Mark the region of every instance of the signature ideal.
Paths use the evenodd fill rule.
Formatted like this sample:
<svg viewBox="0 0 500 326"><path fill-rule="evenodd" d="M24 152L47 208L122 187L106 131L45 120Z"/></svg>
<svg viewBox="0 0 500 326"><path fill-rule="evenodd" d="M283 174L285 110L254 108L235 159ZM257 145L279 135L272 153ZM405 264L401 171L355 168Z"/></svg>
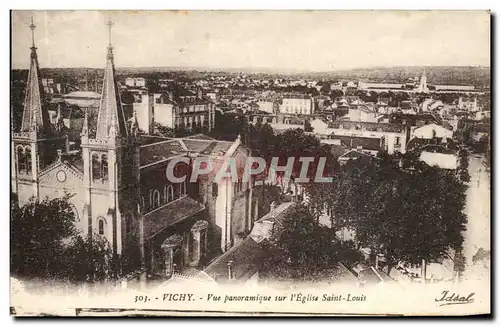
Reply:
<svg viewBox="0 0 500 326"><path fill-rule="evenodd" d="M441 292L441 297L435 299L435 302L440 302L440 306L459 304L468 304L474 302L474 298L472 297L476 294L474 293L470 293L466 296L461 295L457 293L452 293L450 294L448 290Z"/></svg>

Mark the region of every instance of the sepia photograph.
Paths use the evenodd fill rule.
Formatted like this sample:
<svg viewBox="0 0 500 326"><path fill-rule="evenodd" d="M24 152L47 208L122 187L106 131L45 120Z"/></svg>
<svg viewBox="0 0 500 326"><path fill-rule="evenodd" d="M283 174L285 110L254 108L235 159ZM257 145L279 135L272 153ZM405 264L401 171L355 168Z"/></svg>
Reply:
<svg viewBox="0 0 500 326"><path fill-rule="evenodd" d="M491 26L490 10L449 11L219 10L155 11L11 10L10 15L10 310L11 316L463 316L491 314Z"/></svg>

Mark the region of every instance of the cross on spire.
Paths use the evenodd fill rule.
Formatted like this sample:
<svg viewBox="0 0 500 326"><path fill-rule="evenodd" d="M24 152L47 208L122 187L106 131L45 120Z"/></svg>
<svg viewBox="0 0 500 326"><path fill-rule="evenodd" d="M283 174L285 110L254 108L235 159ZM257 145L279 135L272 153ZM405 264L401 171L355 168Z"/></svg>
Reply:
<svg viewBox="0 0 500 326"><path fill-rule="evenodd" d="M34 31L36 27L36 25L34 25L33 18L32 16L31 18L31 24L29 26L31 30L32 36L32 46L35 47L35 42Z"/></svg>
<svg viewBox="0 0 500 326"><path fill-rule="evenodd" d="M108 26L109 48L110 46L111 48L111 30L114 24L114 23L111 19L109 16L108 21L106 25Z"/></svg>

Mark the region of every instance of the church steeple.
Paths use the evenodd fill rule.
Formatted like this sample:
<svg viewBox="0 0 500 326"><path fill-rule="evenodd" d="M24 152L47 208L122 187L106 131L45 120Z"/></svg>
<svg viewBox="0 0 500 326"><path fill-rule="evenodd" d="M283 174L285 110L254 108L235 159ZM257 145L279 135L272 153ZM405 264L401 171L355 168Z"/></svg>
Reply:
<svg viewBox="0 0 500 326"><path fill-rule="evenodd" d="M32 17L30 27L32 34L32 42L30 60L30 66L29 70L25 96L21 129L22 132L35 131L45 131L49 124L47 112L42 109L43 88L39 79L40 75L34 35L35 26Z"/></svg>
<svg viewBox="0 0 500 326"><path fill-rule="evenodd" d="M128 134L125 117L121 104L115 72L114 63L113 48L111 42L111 30L113 23L110 19L107 24L109 31L109 43L108 47L101 99L98 114L96 135L96 139L106 140L110 137L126 137Z"/></svg>

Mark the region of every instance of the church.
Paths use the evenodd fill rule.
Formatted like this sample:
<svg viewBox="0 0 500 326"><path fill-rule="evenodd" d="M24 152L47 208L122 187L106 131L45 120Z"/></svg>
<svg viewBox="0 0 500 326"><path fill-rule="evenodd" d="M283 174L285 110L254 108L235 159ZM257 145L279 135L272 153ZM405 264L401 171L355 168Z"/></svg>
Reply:
<svg viewBox="0 0 500 326"><path fill-rule="evenodd" d="M115 72L113 48L110 40L107 49L103 86L96 116L86 113L79 134L78 146L70 146L65 130L50 122L43 91L34 36L35 25L31 23L33 41L20 130L13 130L11 141L11 171L12 191L18 195L20 206L34 199L55 198L70 194L70 200L76 219L76 227L84 234L97 234L106 239L113 253L114 275L119 278L139 270L151 277L164 277L187 270L200 270L216 257L225 252L249 233L255 218L257 202L252 197L252 182L235 181L228 177L216 180L210 175L201 176L194 182L172 183L166 176L166 167L173 158L186 157L191 164L175 164L175 173L190 175L195 158L203 157L217 164L231 157L243 163L250 154L239 138L232 142L216 140L203 134L182 138L165 138L140 134L136 116L126 120L121 101ZM112 23L108 22L110 33Z"/></svg>

